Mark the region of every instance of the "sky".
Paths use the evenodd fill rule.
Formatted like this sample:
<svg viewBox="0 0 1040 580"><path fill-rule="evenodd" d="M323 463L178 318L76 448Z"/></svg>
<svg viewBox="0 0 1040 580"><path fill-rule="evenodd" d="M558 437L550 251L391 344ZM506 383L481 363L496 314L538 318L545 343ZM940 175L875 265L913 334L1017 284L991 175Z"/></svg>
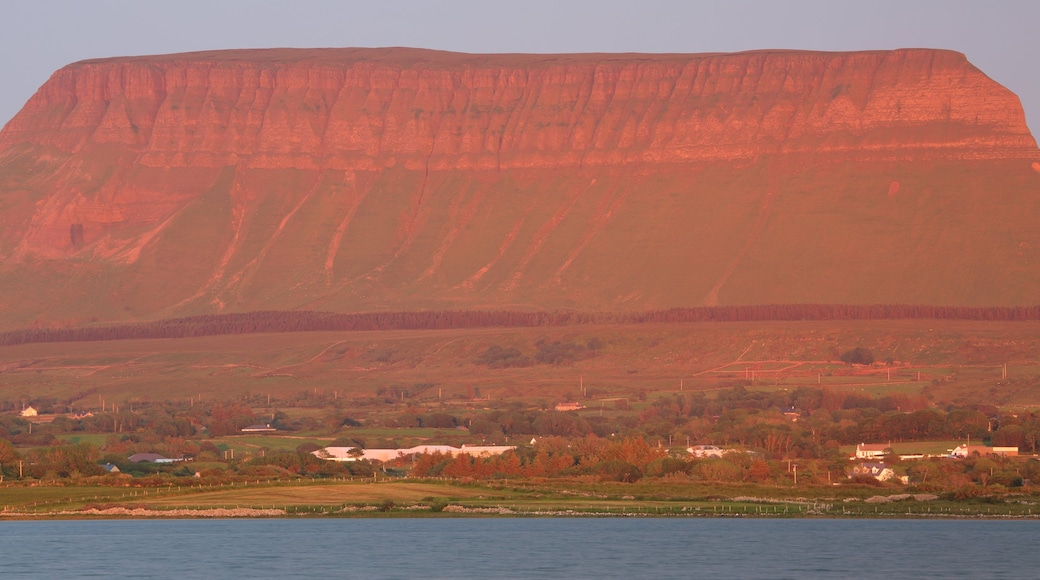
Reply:
<svg viewBox="0 0 1040 580"><path fill-rule="evenodd" d="M795 49L837 51L906 48L944 48L962 52L980 69L1021 97L1031 127L1040 127L1040 76L1034 63L1040 52L1040 2L1033 0L721 0L712 2L689 0L427 0L291 0L185 0L146 2L134 0L36 0L32 2L3 2L0 9L0 123L6 123L53 72L68 63L93 58L236 48L295 47L370 47L403 46L476 53L644 52L649 53L731 52L761 49Z"/></svg>

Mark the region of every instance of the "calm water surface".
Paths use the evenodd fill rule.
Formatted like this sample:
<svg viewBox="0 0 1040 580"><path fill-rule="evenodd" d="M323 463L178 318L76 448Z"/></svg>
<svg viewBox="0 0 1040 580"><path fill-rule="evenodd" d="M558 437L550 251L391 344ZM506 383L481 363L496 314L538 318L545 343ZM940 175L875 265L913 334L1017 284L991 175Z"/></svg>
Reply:
<svg viewBox="0 0 1040 580"><path fill-rule="evenodd" d="M0 522L0 578L292 578L304 576L338 578L963 578L1040 578L1040 523L1023 521L606 519L275 519L267 520L28 521Z"/></svg>

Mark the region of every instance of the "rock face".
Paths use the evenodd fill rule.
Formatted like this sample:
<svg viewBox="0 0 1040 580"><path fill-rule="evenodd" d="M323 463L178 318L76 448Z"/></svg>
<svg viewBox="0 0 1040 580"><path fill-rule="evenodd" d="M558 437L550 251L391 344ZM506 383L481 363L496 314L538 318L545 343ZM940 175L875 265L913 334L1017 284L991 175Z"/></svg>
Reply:
<svg viewBox="0 0 1040 580"><path fill-rule="evenodd" d="M59 69L0 134L0 307L4 326L30 322L135 319L215 311L268 309L563 308L603 310L722 304L814 302L997 305L1035 303L1040 291L1037 221L1040 156L1016 96L988 78L957 53L929 50L828 53L766 51L723 55L470 55L407 49L230 51L85 61Z"/></svg>

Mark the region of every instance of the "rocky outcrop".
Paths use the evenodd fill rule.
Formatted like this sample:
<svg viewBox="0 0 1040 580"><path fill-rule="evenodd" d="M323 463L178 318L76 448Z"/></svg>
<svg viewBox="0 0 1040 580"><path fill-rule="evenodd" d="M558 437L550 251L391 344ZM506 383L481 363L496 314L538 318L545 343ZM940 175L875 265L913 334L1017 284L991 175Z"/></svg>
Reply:
<svg viewBox="0 0 1040 580"><path fill-rule="evenodd" d="M1033 253L1040 243L1026 222L1035 209L1037 149L1017 98L954 52L928 50L823 53L780 51L701 55L471 55L407 49L229 51L85 61L59 69L0 134L0 282L17 280L26 293L11 306L32 318L136 318L210 311L315 307L343 310L518 306L623 309L734 303L817 302L919 302L937 304L1018 304L1040 289ZM61 280L65 299L45 289ZM910 281L924 267L930 282ZM986 288L993 275L1010 285ZM66 305L70 296L91 306Z"/></svg>

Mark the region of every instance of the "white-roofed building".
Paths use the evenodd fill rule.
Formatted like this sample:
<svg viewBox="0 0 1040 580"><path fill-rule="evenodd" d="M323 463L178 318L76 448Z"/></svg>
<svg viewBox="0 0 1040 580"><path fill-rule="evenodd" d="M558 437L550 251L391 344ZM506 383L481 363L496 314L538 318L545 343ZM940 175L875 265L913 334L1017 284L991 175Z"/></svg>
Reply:
<svg viewBox="0 0 1040 580"><path fill-rule="evenodd" d="M317 457L330 460L343 462L363 460L387 462L411 455L430 454L439 453L453 457L462 454L467 454L478 457L502 454L507 451L515 449L515 446L472 446L464 445L460 448L446 445L421 445L410 448L398 449L362 449L358 447L328 447L312 452Z"/></svg>

